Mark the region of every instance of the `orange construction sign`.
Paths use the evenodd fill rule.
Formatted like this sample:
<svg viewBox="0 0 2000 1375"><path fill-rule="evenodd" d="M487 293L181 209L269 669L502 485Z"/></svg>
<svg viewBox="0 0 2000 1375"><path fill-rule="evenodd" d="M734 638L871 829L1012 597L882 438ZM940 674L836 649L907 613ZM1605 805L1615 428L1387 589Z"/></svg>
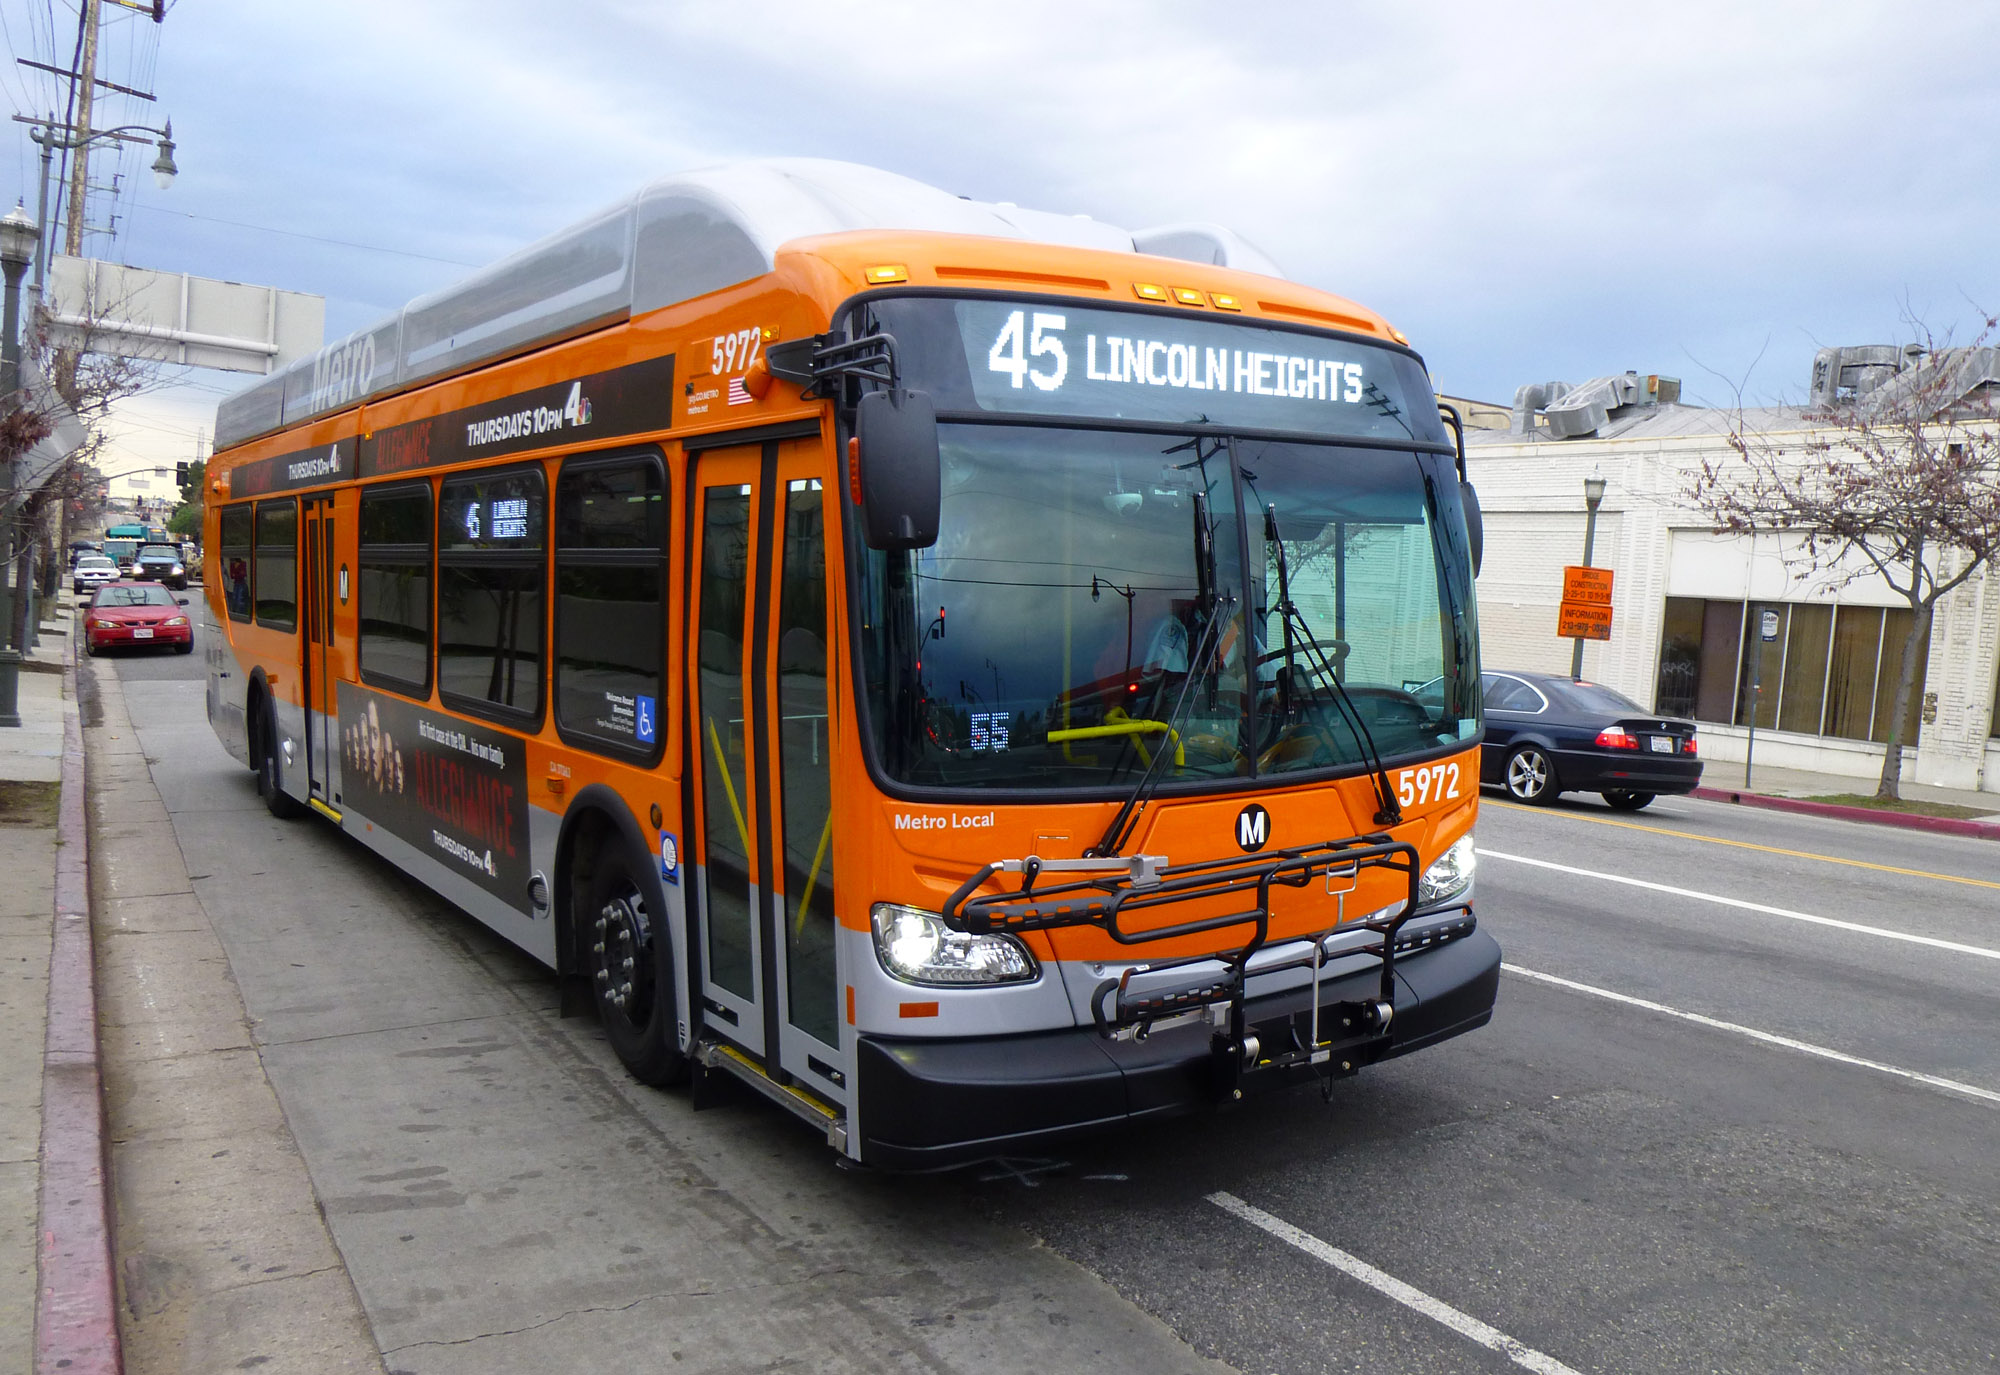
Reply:
<svg viewBox="0 0 2000 1375"><path fill-rule="evenodd" d="M1561 603L1559 611L1558 637L1572 639L1609 640L1613 615L1611 605L1566 600Z"/></svg>
<svg viewBox="0 0 2000 1375"><path fill-rule="evenodd" d="M1599 605L1607 608L1611 605L1614 574L1610 569L1581 566L1565 566L1562 599L1563 603L1585 603Z"/></svg>

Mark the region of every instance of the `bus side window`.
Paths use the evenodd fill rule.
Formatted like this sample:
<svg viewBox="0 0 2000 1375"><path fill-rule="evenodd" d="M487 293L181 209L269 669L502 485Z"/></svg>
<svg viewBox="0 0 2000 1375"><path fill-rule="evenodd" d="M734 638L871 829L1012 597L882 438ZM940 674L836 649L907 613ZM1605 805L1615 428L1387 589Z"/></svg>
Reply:
<svg viewBox="0 0 2000 1375"><path fill-rule="evenodd" d="M585 747L656 757L664 741L660 709L663 702L666 501L664 464L656 453L573 461L565 465L558 480L556 532L555 699L559 729Z"/></svg>
<svg viewBox="0 0 2000 1375"><path fill-rule="evenodd" d="M472 474L442 482L438 506L437 680L441 697L464 710L515 724L540 717L543 674L546 575L544 526L546 498L543 470L538 466Z"/></svg>
<svg viewBox="0 0 2000 1375"><path fill-rule="evenodd" d="M230 618L248 622L252 614L251 560L253 519L251 506L245 503L227 507L222 511L220 521L220 571L225 606Z"/></svg>
<svg viewBox="0 0 2000 1375"><path fill-rule="evenodd" d="M430 683L432 553L431 490L428 483L365 490L360 501L359 536L359 625L360 675L365 682L413 695L427 695Z"/></svg>
<svg viewBox="0 0 2000 1375"><path fill-rule="evenodd" d="M299 625L298 581L299 563L299 504L296 498L287 497L279 501L257 502L257 543L256 566L251 574L256 586L257 624L270 626L274 630L297 630Z"/></svg>

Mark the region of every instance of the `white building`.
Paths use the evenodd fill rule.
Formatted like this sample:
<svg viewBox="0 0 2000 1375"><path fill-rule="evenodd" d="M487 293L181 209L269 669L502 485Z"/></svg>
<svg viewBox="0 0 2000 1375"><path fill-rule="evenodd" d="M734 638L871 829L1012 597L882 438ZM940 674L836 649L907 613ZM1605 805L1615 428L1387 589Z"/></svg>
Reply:
<svg viewBox="0 0 2000 1375"><path fill-rule="evenodd" d="M1690 476L1704 460L1739 463L1727 442L1732 425L1773 440L1811 428L1797 407L1736 412L1681 406L1674 380L1627 374L1574 387L1556 382L1521 388L1509 430L1468 430L1468 468L1485 512L1485 551L1479 589L1483 664L1487 667L1567 672L1574 642L1555 635L1563 567L1581 561L1586 522L1583 480L1595 470L1606 479L1592 562L1615 571L1612 638L1585 646L1584 673L1649 707L1703 722L1703 749L1710 758L1741 760L1754 701L1759 762L1868 779L1879 774L1900 651L1914 619L1906 601L1869 570L1811 571L1792 536L1722 536L1685 498ZM1921 783L2000 792L2000 570L1988 568L1939 602L1905 736L1904 777ZM1816 362L1816 401L1881 384L1902 366L1894 349L1828 350ZM1990 357L1975 387L2000 387L2000 349ZM1775 612L1775 639L1762 640L1765 610Z"/></svg>

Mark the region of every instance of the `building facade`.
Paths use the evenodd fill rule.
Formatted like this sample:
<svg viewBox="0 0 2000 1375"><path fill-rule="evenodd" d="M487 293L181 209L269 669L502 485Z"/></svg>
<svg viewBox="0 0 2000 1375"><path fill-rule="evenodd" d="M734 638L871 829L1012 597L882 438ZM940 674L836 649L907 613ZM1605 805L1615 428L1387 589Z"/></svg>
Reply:
<svg viewBox="0 0 2000 1375"><path fill-rule="evenodd" d="M1864 563L1815 569L1792 534L1724 535L1689 500L1690 481L1704 462L1741 463L1729 444L1733 426L1770 443L1803 442L1814 427L1798 408L1726 411L1680 405L1673 380L1627 374L1572 387L1553 382L1520 389L1508 430L1468 429L1468 468L1485 512L1485 554L1479 585L1483 661L1487 667L1567 672L1574 642L1556 636L1563 567L1581 561L1586 525L1584 478L1598 472L1606 480L1591 562L1614 571L1612 638L1586 644L1583 672L1654 710L1699 720L1708 757L1741 761L1754 716L1758 762L1869 779L1880 773L1901 653L1915 620L1907 601ZM2000 575L1987 567L1939 602L1906 717L1903 778L1922 783L2000 792ZM1821 350L1814 382L1839 384L1842 354L1867 354L1875 386L1898 371L1870 350Z"/></svg>

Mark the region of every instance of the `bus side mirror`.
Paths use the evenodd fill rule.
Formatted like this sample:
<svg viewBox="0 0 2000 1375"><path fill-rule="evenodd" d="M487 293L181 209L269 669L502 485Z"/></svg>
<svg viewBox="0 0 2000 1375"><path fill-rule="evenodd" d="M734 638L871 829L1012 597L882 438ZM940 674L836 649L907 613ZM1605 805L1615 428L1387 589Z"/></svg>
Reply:
<svg viewBox="0 0 2000 1375"><path fill-rule="evenodd" d="M1460 496L1466 527L1468 548L1473 576L1477 577L1481 569L1483 554L1483 513L1474 487L1468 480L1460 482Z"/></svg>
<svg viewBox="0 0 2000 1375"><path fill-rule="evenodd" d="M936 542L940 520L941 488L939 439L934 405L926 392L898 389L871 392L861 397L856 413L855 434L849 445L849 491L859 510L865 542L869 548L896 551L931 547Z"/></svg>

